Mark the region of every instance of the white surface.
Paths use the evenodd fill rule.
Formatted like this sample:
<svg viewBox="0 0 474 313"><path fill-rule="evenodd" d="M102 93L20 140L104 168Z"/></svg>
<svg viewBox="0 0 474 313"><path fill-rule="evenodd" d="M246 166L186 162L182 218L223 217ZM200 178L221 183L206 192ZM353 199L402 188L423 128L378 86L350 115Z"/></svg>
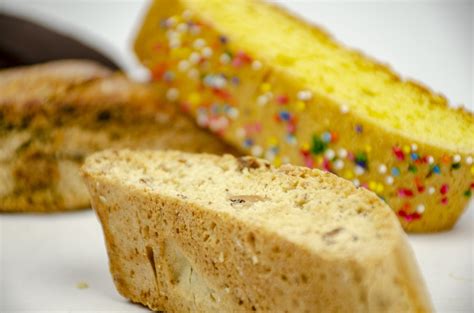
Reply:
<svg viewBox="0 0 474 313"><path fill-rule="evenodd" d="M100 226L91 210L73 213L40 216L36 215L0 215L0 312L50 311L79 312L128 312L145 311L139 306L131 304L117 294L108 271L106 254ZM445 1L402 2L386 1L381 2L335 1L291 1L286 3L291 9L325 27L340 40L350 46L356 47L390 64L405 76L420 80L437 91L441 91L455 103L473 104L473 29L473 2ZM143 1L28 1L0 0L0 10L13 10L36 16L52 25L59 25L64 31L73 32L106 50L136 77L143 75L130 51L130 41L137 18L141 15L144 5ZM453 231L429 235L413 235L409 237L428 286L437 311L442 313L473 312L474 283L473 270L473 203ZM89 289L77 289L76 284L82 281L89 283Z"/></svg>

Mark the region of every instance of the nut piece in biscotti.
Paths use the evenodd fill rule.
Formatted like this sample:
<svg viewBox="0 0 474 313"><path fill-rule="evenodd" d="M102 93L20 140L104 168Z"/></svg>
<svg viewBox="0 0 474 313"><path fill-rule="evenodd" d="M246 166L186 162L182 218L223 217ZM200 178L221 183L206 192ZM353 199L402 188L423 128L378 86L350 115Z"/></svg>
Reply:
<svg viewBox="0 0 474 313"><path fill-rule="evenodd" d="M162 101L153 89L146 85L131 82L121 75L114 73L96 63L75 60L53 62L35 66L0 71L0 211L39 211L43 212L84 208L89 206L88 194L80 178L79 169L85 156L93 152L106 148L134 147L139 148L169 148L197 152L223 153L230 150L216 138L194 125L193 121Z"/></svg>
<svg viewBox="0 0 474 313"><path fill-rule="evenodd" d="M123 296L156 310L171 312L354 312L369 313L432 312L431 304L423 281L405 235L395 215L385 203L374 194L332 174L315 169L286 165L276 169L266 161L249 157L238 159L229 155L220 156L169 151L122 151L102 151L86 159L83 174L92 199L92 205L101 221L106 241L111 272L117 289Z"/></svg>
<svg viewBox="0 0 474 313"><path fill-rule="evenodd" d="M452 227L465 208L474 190L474 118L471 112L449 108L445 98L414 82L402 80L390 69L356 51L344 47L322 30L295 17L275 6L254 0L177 0L172 2L165 0L154 0L135 42L136 54L158 83L172 94L180 93L175 102L191 113L200 125L219 133L228 142L250 154L268 159L275 165L288 162L326 170L350 180L357 186L362 186L376 193L388 203L396 213L403 227L409 231L436 231ZM173 72L173 80L168 79Z"/></svg>

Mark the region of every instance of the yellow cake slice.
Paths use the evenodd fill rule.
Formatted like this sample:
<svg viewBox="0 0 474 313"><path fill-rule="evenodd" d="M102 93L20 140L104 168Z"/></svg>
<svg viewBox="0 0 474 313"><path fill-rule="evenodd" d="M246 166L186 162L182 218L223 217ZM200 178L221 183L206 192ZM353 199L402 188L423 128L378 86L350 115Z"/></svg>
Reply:
<svg viewBox="0 0 474 313"><path fill-rule="evenodd" d="M166 92L167 96L193 115L201 126L209 128L234 145L253 155L269 159L276 165L287 162L325 169L353 181L355 185L368 188L389 203L398 216L404 228L409 231L436 231L452 227L468 203L474 187L474 115L466 110L449 108L445 98L414 82L402 80L387 67L338 43L323 31L292 16L280 8L259 1L241 0L182 0L174 1L154 0L135 42L135 50L142 63L150 69L153 77Z"/></svg>

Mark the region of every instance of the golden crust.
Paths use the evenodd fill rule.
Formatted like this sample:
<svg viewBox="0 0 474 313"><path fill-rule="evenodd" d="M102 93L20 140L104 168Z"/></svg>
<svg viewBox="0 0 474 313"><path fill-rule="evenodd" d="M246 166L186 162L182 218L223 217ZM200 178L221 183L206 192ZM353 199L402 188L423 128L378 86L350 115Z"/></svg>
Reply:
<svg viewBox="0 0 474 313"><path fill-rule="evenodd" d="M432 312L431 304L413 255L395 217L388 207L373 194L331 174L290 165L275 169L265 161L249 157L240 160L229 156L194 155L172 151L162 152L121 150L101 152L88 158L83 168L83 175L104 231L111 271L116 287L123 296L156 310L171 312L392 312ZM243 206L228 195L235 192L247 195L241 199L249 206Z"/></svg>

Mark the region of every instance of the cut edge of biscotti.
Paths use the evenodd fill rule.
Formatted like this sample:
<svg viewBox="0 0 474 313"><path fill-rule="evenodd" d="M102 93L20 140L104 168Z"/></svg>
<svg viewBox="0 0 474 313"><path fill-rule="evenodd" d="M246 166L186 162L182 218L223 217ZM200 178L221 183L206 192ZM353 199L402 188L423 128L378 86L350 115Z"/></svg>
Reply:
<svg viewBox="0 0 474 313"><path fill-rule="evenodd" d="M170 148L212 153L237 152L206 131L197 127L191 119L165 100L149 84L134 82L119 72L114 72L95 62L84 60L61 60L30 66L19 67L0 71L0 182L0 212L54 212L90 208L88 194L79 174L79 169L85 157L93 152L108 148Z"/></svg>
<svg viewBox="0 0 474 313"><path fill-rule="evenodd" d="M268 162L251 157L235 158L229 155L221 157L203 154L192 154L173 151L122 151L103 151L88 158L82 170L92 199L92 205L100 218L106 239L112 272L116 286L124 296L156 310L209 312L236 311L281 311L290 310L308 312L314 309L361 312L431 312L430 300L412 253L395 216L387 206L373 194L329 173L288 165L275 169Z"/></svg>

